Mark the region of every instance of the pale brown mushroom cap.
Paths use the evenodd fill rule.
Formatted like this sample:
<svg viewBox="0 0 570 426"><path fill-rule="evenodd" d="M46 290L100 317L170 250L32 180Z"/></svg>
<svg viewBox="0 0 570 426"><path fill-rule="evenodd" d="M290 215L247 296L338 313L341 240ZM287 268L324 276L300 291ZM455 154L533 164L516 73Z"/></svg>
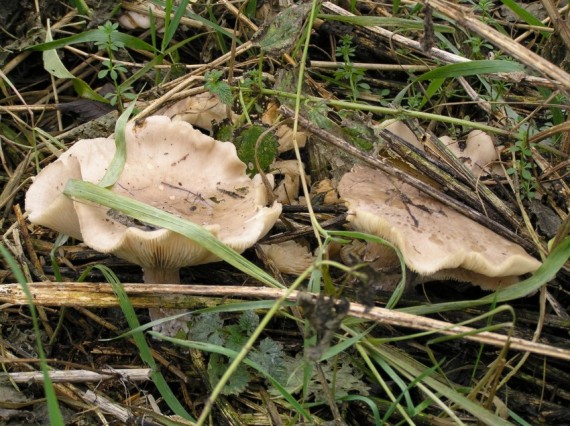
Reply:
<svg viewBox="0 0 570 426"><path fill-rule="evenodd" d="M292 240L281 243L271 244L260 244L259 246L264 253L273 263L276 268L282 273L298 275L302 273L310 267L314 263L315 259L307 247L300 244Z"/></svg>
<svg viewBox="0 0 570 426"><path fill-rule="evenodd" d="M483 174L489 174L490 171L502 175L502 169L499 167L494 167L499 159L499 155L492 138L486 133L480 130L473 130L468 135L466 140L464 149L461 149L457 141L446 136L439 138L455 156L459 158L468 169L477 177Z"/></svg>
<svg viewBox="0 0 570 426"><path fill-rule="evenodd" d="M246 166L238 158L233 144L214 140L182 121L172 122L167 116L153 116L139 123L130 123L125 131L127 158L123 172L112 190L117 193L143 202L205 227L227 245L239 252L251 246L273 226L281 211L281 205L277 203L270 207L265 207L267 199L265 188L259 177L251 179L245 174ZM79 202L70 203L76 213L80 227L80 235L74 235L96 250L111 253L147 268L172 269L220 260L197 243L177 233L164 229L156 229L140 224L107 208ZM113 139L96 140L77 142L64 156L77 158L83 179L95 183L103 176L114 154ZM67 177L77 177L77 172L72 176L67 169L69 161L60 159L48 167L37 177L28 194L26 205L32 222L45 225L42 209L53 210L49 197L44 197L44 206L34 196L48 179L61 183L67 181ZM98 152L104 148L107 161L92 161L83 154L86 145ZM64 177L54 176L56 169L64 169ZM69 229L52 226L58 231L69 233ZM58 196L64 188L61 184L59 189L51 192Z"/></svg>
<svg viewBox="0 0 570 426"><path fill-rule="evenodd" d="M64 153L54 162L44 169L34 178L34 182L26 193L25 204L26 210L29 214L29 220L33 223L39 224L66 234L77 239L82 239L80 225L72 200L63 194L63 189L69 179L82 179L86 181L96 183L102 178L113 156L115 148L113 139L103 138L80 140L70 149ZM89 168L81 166L89 163Z"/></svg>
<svg viewBox="0 0 570 426"><path fill-rule="evenodd" d="M156 17L156 12L163 12L163 10L149 1L144 3L144 7L151 10L150 12L145 14L129 10L125 11L118 17L118 21L122 28L131 30L138 29L147 29L151 27L151 21L148 13L154 13L156 26L160 32L164 32L163 21L164 20Z"/></svg>
<svg viewBox="0 0 570 426"><path fill-rule="evenodd" d="M189 123L193 126L212 132L213 128L213 123L219 123L228 118L227 113L227 105L221 102L220 98L216 95L209 92L205 92L190 96L161 109L156 114L170 117L174 121L181 120ZM238 119L238 116L232 112L231 115L232 120Z"/></svg>
<svg viewBox="0 0 570 426"><path fill-rule="evenodd" d="M297 203L300 189L300 174L297 160L281 160L279 161L275 161L271 166L272 171L270 175L283 175L283 178L279 184L274 190L274 195L279 202L285 204L292 204Z"/></svg>
<svg viewBox="0 0 570 426"><path fill-rule="evenodd" d="M423 145L409 127L403 122L399 120L395 119L391 119L381 123L377 127L380 129L385 129L393 133L415 147L422 151L425 150Z"/></svg>
<svg viewBox="0 0 570 426"><path fill-rule="evenodd" d="M380 171L357 165L351 172L344 175L339 184L338 190L342 198L346 201L351 212L349 219L354 227L360 231L380 236L396 245L401 251L409 268L422 275L431 275L439 271L460 268L490 277L516 276L535 271L540 266L540 262L529 255L520 247L412 187L397 180Z"/></svg>
<svg viewBox="0 0 570 426"><path fill-rule="evenodd" d="M278 152L281 153L294 149L293 130L291 126L287 124L282 124L276 128L275 135L278 139ZM275 101L270 101L267 106L261 118L262 123L266 125L272 126L276 124L280 116L279 111L279 104ZM308 139L308 133L301 131L297 131L296 137L297 147L302 148L305 146Z"/></svg>

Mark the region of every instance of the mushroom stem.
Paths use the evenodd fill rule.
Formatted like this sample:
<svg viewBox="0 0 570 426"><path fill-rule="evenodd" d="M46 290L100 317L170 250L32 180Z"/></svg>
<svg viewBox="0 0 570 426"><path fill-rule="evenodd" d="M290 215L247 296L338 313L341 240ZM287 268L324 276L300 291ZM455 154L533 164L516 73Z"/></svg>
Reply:
<svg viewBox="0 0 570 426"><path fill-rule="evenodd" d="M146 284L180 284L179 268L170 269L156 268L143 268L143 279ZM153 331L155 331L168 336L175 336L178 331L182 330L187 333L188 331L186 316L181 318L164 322L158 325L153 326ZM159 308L149 308L149 314L151 321L154 321L162 318L187 312L187 310L183 309Z"/></svg>
<svg viewBox="0 0 570 426"><path fill-rule="evenodd" d="M146 284L180 284L180 277L178 268L171 269L153 268L143 268L143 272L144 274L143 279Z"/></svg>

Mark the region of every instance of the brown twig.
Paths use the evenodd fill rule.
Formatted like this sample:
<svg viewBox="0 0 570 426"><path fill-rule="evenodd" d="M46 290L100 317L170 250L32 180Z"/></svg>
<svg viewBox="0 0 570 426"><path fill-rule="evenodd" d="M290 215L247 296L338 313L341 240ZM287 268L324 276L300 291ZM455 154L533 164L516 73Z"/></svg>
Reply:
<svg viewBox="0 0 570 426"><path fill-rule="evenodd" d="M522 351L570 361L570 350L550 346L491 332L478 332L474 328L456 325L443 321L378 307L371 308L357 303L351 303L348 315L371 321L379 322L383 324L439 333L445 335L460 335L468 340L499 347L509 344L512 350ZM287 290L262 287L229 286L217 285L172 285L168 284L154 285L139 283L122 285L134 307L164 306L169 307L195 306L194 296L227 298L277 300L283 296ZM68 283L28 283L36 305L53 306L84 306L111 307L118 306L119 302L110 284L99 283L66 282ZM19 284L0 284L0 302L26 305L27 299ZM287 297L287 301L296 303L300 292L294 291ZM318 295L310 294L304 299L316 304Z"/></svg>

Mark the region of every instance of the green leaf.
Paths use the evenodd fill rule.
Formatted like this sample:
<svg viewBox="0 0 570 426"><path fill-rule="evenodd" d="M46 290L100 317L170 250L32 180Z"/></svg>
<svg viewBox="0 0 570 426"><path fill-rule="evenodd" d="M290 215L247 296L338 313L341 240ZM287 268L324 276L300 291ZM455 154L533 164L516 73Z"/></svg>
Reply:
<svg viewBox="0 0 570 426"><path fill-rule="evenodd" d="M255 349L249 354L249 358L254 362L258 364L273 377L282 382L286 379L286 374L287 372L284 365L284 361L286 356L281 345L281 344L268 337L259 342L259 347Z"/></svg>
<svg viewBox="0 0 570 426"><path fill-rule="evenodd" d="M242 132L235 137L234 143L237 150L238 156L247 166L247 172L251 177L259 172L255 160L257 156L260 168L265 172L276 158L278 151L278 141L272 132L265 135L258 145L256 153L256 144L262 133L267 130L263 127L258 125L254 125L242 131Z"/></svg>
<svg viewBox="0 0 570 426"><path fill-rule="evenodd" d="M224 321L218 313L208 313L199 315L193 322L189 332L189 339L209 343L222 346L225 342L225 339L221 333L224 323Z"/></svg>
<svg viewBox="0 0 570 426"><path fill-rule="evenodd" d="M342 127L341 130L344 136L355 146L363 150L368 151L373 148L373 143L365 138L361 137L361 130L356 126L351 128L349 127Z"/></svg>
<svg viewBox="0 0 570 426"><path fill-rule="evenodd" d="M225 81L220 80L223 74L223 72L219 70L214 70L206 73L204 76L206 82L204 87L213 94L218 96L221 102L227 105L231 105L233 101L233 97L232 95L231 88Z"/></svg>
<svg viewBox="0 0 570 426"><path fill-rule="evenodd" d="M245 335L250 336L259 325L259 318L253 310L246 310L241 314L239 321L239 328Z"/></svg>
<svg viewBox="0 0 570 426"><path fill-rule="evenodd" d="M539 27L546 27L546 25L540 21L540 20L525 9L518 3L512 0L501 0L502 3L509 8L519 17L527 23L527 24ZM550 35L547 31L542 31L541 34L546 37Z"/></svg>
<svg viewBox="0 0 570 426"><path fill-rule="evenodd" d="M56 78L65 79L72 79L74 88L79 96L104 103L109 103L106 99L93 90L87 83L70 73L61 61L55 50L48 50L43 52L42 57L45 70ZM51 32L48 26L46 37L46 40L51 40Z"/></svg>
<svg viewBox="0 0 570 426"><path fill-rule="evenodd" d="M201 350L224 355L232 359L237 357L238 353L232 350L219 346L193 341L183 340L171 338L155 332L149 332L150 335L157 339L167 341L180 346ZM250 359L246 358L242 362L265 376L294 409L299 414L306 418L309 422L312 420L310 414L304 409L302 405L298 403L279 381L278 381L267 372L263 370L261 366Z"/></svg>
<svg viewBox="0 0 570 426"><path fill-rule="evenodd" d="M245 364L241 364L234 373L225 385L222 392L225 395L238 395L244 392L251 380L251 376L246 367ZM210 357L208 364L208 374L212 388L218 383L225 372L229 367L230 363L228 362L227 358L219 354L213 353Z"/></svg>
<svg viewBox="0 0 570 426"><path fill-rule="evenodd" d="M525 68L520 64L512 61L502 60L475 60L473 61L465 62L446 65L427 72L418 77L415 81L421 81L435 79L440 79L464 76L478 75L496 73L523 72Z"/></svg>
<svg viewBox="0 0 570 426"><path fill-rule="evenodd" d="M334 395L336 400L346 397L350 392L368 396L369 388L362 379L362 371L346 353L343 353L338 356L319 363L326 380ZM311 363L305 363L300 353L296 358L288 357L283 361L287 376L286 386L287 392L294 393L300 391L303 385L305 370L303 367L307 366L309 373L307 379L307 397L315 396L317 399L321 399L322 384L319 378L315 376L315 371Z"/></svg>

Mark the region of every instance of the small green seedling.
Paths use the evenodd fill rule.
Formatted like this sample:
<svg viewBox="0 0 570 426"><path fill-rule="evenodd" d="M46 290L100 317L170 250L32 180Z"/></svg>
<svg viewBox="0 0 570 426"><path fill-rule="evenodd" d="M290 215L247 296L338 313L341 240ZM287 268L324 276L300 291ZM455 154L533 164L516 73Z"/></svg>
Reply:
<svg viewBox="0 0 570 426"><path fill-rule="evenodd" d="M370 90L370 86L366 83L362 81L364 78L364 69L355 68L352 63L352 59L354 56L356 50L352 45L352 38L350 35L346 35L341 38L340 43L336 50L336 56L342 58L343 62L343 66L333 73L335 78L338 82L345 80L347 81L351 91L351 98L354 102L359 98L362 90Z"/></svg>

